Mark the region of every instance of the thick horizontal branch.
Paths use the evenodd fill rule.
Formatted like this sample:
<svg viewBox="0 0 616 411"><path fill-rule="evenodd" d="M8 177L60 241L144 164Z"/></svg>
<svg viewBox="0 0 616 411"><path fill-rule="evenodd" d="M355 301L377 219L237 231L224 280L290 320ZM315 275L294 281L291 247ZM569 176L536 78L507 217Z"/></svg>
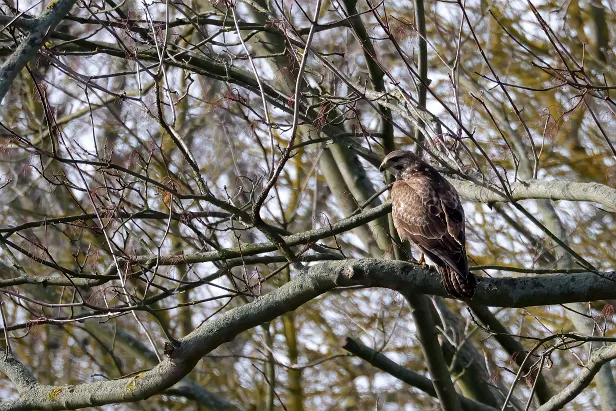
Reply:
<svg viewBox="0 0 616 411"><path fill-rule="evenodd" d="M435 398L437 397L432 381L428 378L411 370L407 369L390 359L382 353L375 351L353 338L347 337L344 341L342 348L359 357L376 367L402 381L418 389ZM495 411L496 409L458 394L458 399L462 407L466 411Z"/></svg>
<svg viewBox="0 0 616 411"><path fill-rule="evenodd" d="M143 367L154 367L158 362L158 358L148 345L129 330L95 320L85 321L85 329L92 335L100 336L103 335L114 335L114 346L120 347L127 352L127 354L136 358L140 358L144 363ZM187 376L162 393L164 394L182 396L196 401L208 410L241 411L241 408L227 401L217 394L211 392Z"/></svg>
<svg viewBox="0 0 616 411"><path fill-rule="evenodd" d="M565 200L574 201L588 201L600 204L608 211L612 212L616 212L616 189L597 183L584 183L568 181L551 181L529 180L531 181L518 182L511 187L511 195L514 200L537 199ZM500 195L494 191L470 182L457 179L448 179L456 188L461 196L469 200L487 203L494 202L506 202L510 200L505 197Z"/></svg>
<svg viewBox="0 0 616 411"><path fill-rule="evenodd" d="M159 393L179 381L190 372L201 358L220 345L233 339L240 333L295 309L307 302L335 288L356 286L389 288L393 290L446 296L445 292L436 273L427 267L399 261L366 259L325 262L313 265L290 282L248 304L228 311L205 323L179 341L179 346L164 360L153 369L128 378L60 387L37 385L23 394L18 401L0 403L0 410L53 409L75 408L141 400ZM519 307L554 304L610 298L616 294L616 272L598 274L588 273L515 278L479 278L473 301L490 306Z"/></svg>

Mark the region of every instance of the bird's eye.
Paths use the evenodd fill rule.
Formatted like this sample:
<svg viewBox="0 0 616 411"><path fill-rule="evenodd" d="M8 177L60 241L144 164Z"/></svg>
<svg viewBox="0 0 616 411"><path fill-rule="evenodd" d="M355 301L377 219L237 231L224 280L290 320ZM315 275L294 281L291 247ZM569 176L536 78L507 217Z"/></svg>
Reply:
<svg viewBox="0 0 616 411"><path fill-rule="evenodd" d="M404 165L398 164L393 167L397 170L403 170L404 167L402 166Z"/></svg>

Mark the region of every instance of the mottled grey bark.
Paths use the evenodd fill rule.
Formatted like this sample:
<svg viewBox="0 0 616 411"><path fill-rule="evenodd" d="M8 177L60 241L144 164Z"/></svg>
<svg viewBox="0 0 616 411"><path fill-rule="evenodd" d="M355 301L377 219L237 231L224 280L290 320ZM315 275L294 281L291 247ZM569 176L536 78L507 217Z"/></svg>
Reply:
<svg viewBox="0 0 616 411"><path fill-rule="evenodd" d="M120 345L137 358L143 359L148 366L153 367L158 364L158 360L156 356L147 345L133 335L122 328L114 327L107 323L103 323L97 320L89 320L84 323L86 329L97 336L102 341L108 340L109 345ZM201 406L208 410L242 410L239 407L227 401L220 396L209 391L195 381L187 377L186 376L163 393L181 396L197 401Z"/></svg>
<svg viewBox="0 0 616 411"><path fill-rule="evenodd" d="M616 189L610 187L599 183L584 183L569 181L545 181L532 179L513 184L511 188L511 195L513 200L537 199L543 199L596 202L608 211L612 212L616 211ZM489 189L470 182L452 178L448 179L456 188L462 197L472 201L484 202L484 203L508 201L508 199Z"/></svg>
<svg viewBox="0 0 616 411"><path fill-rule="evenodd" d="M8 91L15 78L24 67L29 62L35 57L38 51L42 46L48 32L53 29L70 10L76 2L76 0L59 0L50 2L45 10L32 24L28 35L19 45L13 54L8 57L0 69L0 104Z"/></svg>

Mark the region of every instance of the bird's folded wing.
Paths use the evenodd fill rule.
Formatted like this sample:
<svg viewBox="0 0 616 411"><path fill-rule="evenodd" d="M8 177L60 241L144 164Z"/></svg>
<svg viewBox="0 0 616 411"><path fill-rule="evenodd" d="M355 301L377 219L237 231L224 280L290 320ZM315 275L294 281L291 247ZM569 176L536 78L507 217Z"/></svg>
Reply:
<svg viewBox="0 0 616 411"><path fill-rule="evenodd" d="M391 196L392 200L394 225L401 239L411 241L422 249L427 251L441 259L445 263L460 271L460 273L465 275L467 271L467 265L465 251L464 216L463 210L459 200L453 189L442 184L434 186L427 181L415 181L411 184L403 180L399 180L394 183ZM434 261L437 265L442 262Z"/></svg>

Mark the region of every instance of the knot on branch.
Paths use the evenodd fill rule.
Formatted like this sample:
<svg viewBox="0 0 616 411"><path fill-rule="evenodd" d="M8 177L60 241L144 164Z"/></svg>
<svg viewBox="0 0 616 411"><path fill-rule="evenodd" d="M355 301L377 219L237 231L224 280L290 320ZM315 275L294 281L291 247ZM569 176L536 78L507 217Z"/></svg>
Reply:
<svg viewBox="0 0 616 411"><path fill-rule="evenodd" d="M356 270L354 266L350 265L345 267L344 267L342 271L343 274L350 279L352 279L355 275L357 270Z"/></svg>
<svg viewBox="0 0 616 411"><path fill-rule="evenodd" d="M343 276L342 280L343 280L345 285L350 285L348 280L354 283L358 282L363 284L369 277L370 272L370 268L362 264L360 260L355 261L343 263L341 273Z"/></svg>
<svg viewBox="0 0 616 411"><path fill-rule="evenodd" d="M175 350L181 346L180 342L176 340L171 340L173 341L166 341L164 347L164 354L168 356L168 357L172 357Z"/></svg>

